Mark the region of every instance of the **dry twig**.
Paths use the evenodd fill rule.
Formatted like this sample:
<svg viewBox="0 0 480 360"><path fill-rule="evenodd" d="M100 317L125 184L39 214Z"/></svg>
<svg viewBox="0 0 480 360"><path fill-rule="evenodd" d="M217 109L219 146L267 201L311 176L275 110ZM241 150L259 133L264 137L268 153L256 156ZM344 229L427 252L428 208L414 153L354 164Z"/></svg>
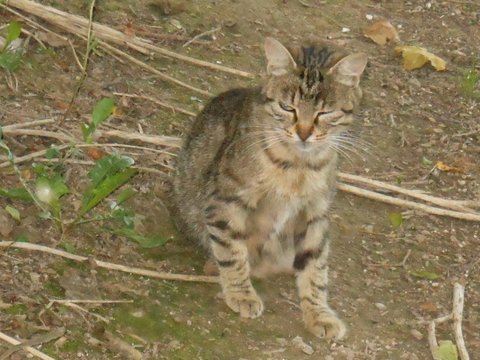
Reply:
<svg viewBox="0 0 480 360"><path fill-rule="evenodd" d="M402 207L405 207L436 215L453 217L454 218L471 221L480 221L480 214L476 213L464 212L456 211L434 207L412 201L400 199L389 196L343 183L338 183L337 187L339 190L385 203Z"/></svg>
<svg viewBox="0 0 480 360"><path fill-rule="evenodd" d="M462 324L464 301L464 286L456 282L454 285L452 313L432 320L427 322L428 326L428 341L432 356L434 360L442 360L437 355L438 344L436 338L435 330L436 328L436 324L440 324L449 320L453 320L453 329L458 352L461 360L469 360L470 357L466 348L462 330Z"/></svg>
<svg viewBox="0 0 480 360"><path fill-rule="evenodd" d="M55 255L81 262L91 261L98 267L144 276L167 280L194 282L214 283L218 283L218 277L197 275L175 274L166 272L160 272L144 269L131 267L119 264L111 263L73 254L60 250L51 248L44 246L31 243L7 241L0 241L0 247L25 249L34 251L38 251Z"/></svg>
<svg viewBox="0 0 480 360"><path fill-rule="evenodd" d="M152 45L146 40L136 37L131 37L121 32L104 25L97 23L93 23L93 28L96 38L115 43L123 46L125 45L144 54L148 55L152 52L168 57L183 61L191 64L208 68L248 78L254 78L252 74L247 72L196 59L183 55ZM8 5L32 14L75 34L79 33L86 36L88 27L88 20L82 17L64 12L57 9L27 0L9 0Z"/></svg>
<svg viewBox="0 0 480 360"><path fill-rule="evenodd" d="M134 98L144 99L153 102L158 105L162 107L166 108L170 110L174 113L177 112L190 116L196 116L196 114L189 111L172 105L164 102L162 102L154 98L142 95L123 93L118 92L114 92L113 95L125 97Z"/></svg>
<svg viewBox="0 0 480 360"><path fill-rule="evenodd" d="M359 183L365 185L398 193L422 200L449 209L467 212L474 212L470 207L480 207L480 202L456 200L452 200L440 198L423 193L417 190L412 190L406 189L393 185L356 175L340 172L338 175L339 179L345 182Z"/></svg>
<svg viewBox="0 0 480 360"><path fill-rule="evenodd" d="M5 341L14 346L19 346L18 350L22 349L39 358L39 359L48 360L55 360L55 359L28 345L26 343L28 340L22 342L9 336L5 334L0 331L0 339Z"/></svg>

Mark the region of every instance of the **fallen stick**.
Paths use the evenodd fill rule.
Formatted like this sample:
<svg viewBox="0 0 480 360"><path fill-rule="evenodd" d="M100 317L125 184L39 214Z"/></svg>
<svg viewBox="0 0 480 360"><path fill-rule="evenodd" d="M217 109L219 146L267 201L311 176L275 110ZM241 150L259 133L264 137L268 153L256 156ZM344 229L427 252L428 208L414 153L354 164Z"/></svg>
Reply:
<svg viewBox="0 0 480 360"><path fill-rule="evenodd" d="M253 74L224 66L200 60L173 52L150 44L147 40L136 37L131 37L121 32L104 25L94 22L92 27L96 38L115 43L122 46L126 45L131 48L148 55L152 52L168 57L186 62L191 64L208 68L247 78L254 78ZM80 16L67 13L52 7L47 6L27 0L8 0L7 5L24 11L39 17L49 22L75 34L79 33L86 36L88 27L88 20Z"/></svg>
<svg viewBox="0 0 480 360"><path fill-rule="evenodd" d="M454 324L453 325L453 329L456 343L459 354L461 360L469 360L470 357L466 348L465 342L463 337L462 324L463 313L464 303L464 286L458 283L454 284L453 304L453 308L452 315Z"/></svg>
<svg viewBox="0 0 480 360"><path fill-rule="evenodd" d="M162 79L176 84L180 86L203 95L209 97L213 96L213 94L207 91L194 87L168 75L167 75L151 66L122 51L110 45L104 41L99 40L99 44L107 49L112 52L143 68L155 74Z"/></svg>
<svg viewBox="0 0 480 360"><path fill-rule="evenodd" d="M428 330L428 343L434 360L443 360L438 355L438 345L435 332L436 325L445 322L449 320L453 320L453 328L458 354L461 360L470 360L463 336L462 327L462 323L464 303L464 286L456 282L454 285L452 310L450 314L426 322L428 325L427 332ZM421 323L426 323L422 321Z"/></svg>
<svg viewBox="0 0 480 360"><path fill-rule="evenodd" d="M363 197L397 206L409 208L436 215L453 217L454 218L471 221L480 221L480 214L476 213L464 212L456 211L434 207L412 201L396 198L365 189L342 183L337 183L337 188L342 191L354 194Z"/></svg>
<svg viewBox="0 0 480 360"><path fill-rule="evenodd" d="M186 110L169 104L164 102L162 102L154 98L142 95L123 93L118 92L114 92L113 95L123 97L125 97L143 99L153 102L158 105L165 108L170 109L173 113L177 112L190 116L194 117L197 115L194 113Z"/></svg>
<svg viewBox="0 0 480 360"><path fill-rule="evenodd" d="M23 135L54 138L64 142L77 142L73 137L57 132L33 129L13 128L14 129L7 128L3 128L3 134L9 136L19 136Z"/></svg>
<svg viewBox="0 0 480 360"><path fill-rule="evenodd" d="M338 175L339 179L345 182L349 182L358 183L370 186L395 192L425 201L449 209L469 212L473 212L475 211L469 207L480 207L480 202L457 200L452 200L440 198L423 193L417 190L411 190L379 181L351 174L340 172Z"/></svg>
<svg viewBox="0 0 480 360"><path fill-rule="evenodd" d="M86 257L73 254L60 250L51 248L41 245L31 243L7 241L0 241L0 247L25 249L34 251L38 251L55 255L79 262L91 261L98 267L144 276L166 280L170 280L191 282L218 283L218 278L213 276L179 274L164 272L160 272L144 269L126 266L124 265L106 262Z"/></svg>
<svg viewBox="0 0 480 360"><path fill-rule="evenodd" d="M94 300L96 299L91 300L71 299L49 299L49 303L47 306L47 308L51 307L54 303L63 304L67 303L86 304L115 304L132 303L135 301L131 300Z"/></svg>
<svg viewBox="0 0 480 360"><path fill-rule="evenodd" d="M21 123L17 123L15 124L2 126L2 131L8 130L12 130L25 128L37 126L42 125L50 124L55 122L55 119L49 118L50 119L45 119L37 120Z"/></svg>
<svg viewBox="0 0 480 360"><path fill-rule="evenodd" d="M135 140L157 145L169 147L179 148L181 145L181 141L178 137L164 136L160 136L146 135L132 132L128 132L119 130L97 130L94 134L95 139L108 137L116 137L131 141Z"/></svg>
<svg viewBox="0 0 480 360"><path fill-rule="evenodd" d="M21 349L24 350L37 357L44 360L55 360L55 359L41 352L30 346L25 346L25 347ZM0 331L0 339L5 341L14 346L22 346L22 342L17 340L16 339L9 336Z"/></svg>

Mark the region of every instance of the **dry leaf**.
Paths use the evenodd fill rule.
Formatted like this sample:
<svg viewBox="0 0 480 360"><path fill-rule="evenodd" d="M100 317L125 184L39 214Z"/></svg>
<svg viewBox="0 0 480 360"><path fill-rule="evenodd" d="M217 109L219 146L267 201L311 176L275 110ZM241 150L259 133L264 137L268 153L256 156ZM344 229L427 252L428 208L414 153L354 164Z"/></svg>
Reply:
<svg viewBox="0 0 480 360"><path fill-rule="evenodd" d="M61 37L52 33L40 31L36 31L36 36L39 40L44 42L48 44L49 46L54 47L64 47L69 45L68 41Z"/></svg>
<svg viewBox="0 0 480 360"><path fill-rule="evenodd" d="M428 313L437 313L438 311L438 306L434 303L428 302L420 305L420 308L424 311Z"/></svg>
<svg viewBox="0 0 480 360"><path fill-rule="evenodd" d="M399 41L399 36L395 28L389 21L385 20L381 20L374 23L368 28L365 30L364 35L369 38L376 43L380 45L385 45L387 42L394 41L394 42Z"/></svg>
<svg viewBox="0 0 480 360"><path fill-rule="evenodd" d="M396 55L402 55L404 60L403 66L407 70L411 70L419 68L423 66L428 62L438 71L442 71L446 70L446 62L439 57L429 52L425 49L420 47L412 46L399 46L394 49Z"/></svg>
<svg viewBox="0 0 480 360"><path fill-rule="evenodd" d="M465 172L464 169L447 165L441 161L437 161L435 165L438 170L446 172L459 173L463 173Z"/></svg>
<svg viewBox="0 0 480 360"><path fill-rule="evenodd" d="M93 160L98 160L106 156L106 153L103 151L97 148L95 148L91 147L93 148L88 148L86 152L89 158Z"/></svg>

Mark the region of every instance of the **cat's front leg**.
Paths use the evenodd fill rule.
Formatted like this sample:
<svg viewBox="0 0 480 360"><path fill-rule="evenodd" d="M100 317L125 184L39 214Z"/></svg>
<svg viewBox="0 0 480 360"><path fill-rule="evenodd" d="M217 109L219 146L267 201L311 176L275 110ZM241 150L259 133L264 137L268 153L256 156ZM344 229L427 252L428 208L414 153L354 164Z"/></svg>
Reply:
<svg viewBox="0 0 480 360"><path fill-rule="evenodd" d="M327 295L328 273L327 261L329 249L329 240L327 235L328 225L328 221L325 216L307 218L305 229L300 233L296 234L296 253L294 263L294 267L297 272L297 284L304 321L309 331L318 337L334 338L339 339L345 335L346 329L344 324L330 307L327 302Z"/></svg>
<svg viewBox="0 0 480 360"><path fill-rule="evenodd" d="M250 278L250 266L248 256L248 250L246 244L245 221L246 215L244 210L240 204L236 204L232 201L219 201L218 199L208 208L213 209L207 215L208 219L207 226L209 237L208 241L214 258L218 266L220 275L220 282L225 300L226 304L234 311L240 314L241 317L252 318L256 318L262 314L264 307L263 303L253 287Z"/></svg>

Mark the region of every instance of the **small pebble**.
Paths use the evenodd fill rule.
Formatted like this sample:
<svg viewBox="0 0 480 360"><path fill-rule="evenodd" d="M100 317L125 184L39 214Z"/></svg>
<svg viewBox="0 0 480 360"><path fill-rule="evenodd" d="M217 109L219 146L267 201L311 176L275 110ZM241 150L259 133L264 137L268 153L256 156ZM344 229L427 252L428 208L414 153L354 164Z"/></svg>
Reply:
<svg viewBox="0 0 480 360"><path fill-rule="evenodd" d="M411 332L410 332L413 337L418 340L422 340L423 338L423 334L419 331L416 329L412 329Z"/></svg>
<svg viewBox="0 0 480 360"><path fill-rule="evenodd" d="M292 341L293 345L304 353L308 355L312 355L314 352L313 348L310 345L306 344L300 336L296 336Z"/></svg>
<svg viewBox="0 0 480 360"><path fill-rule="evenodd" d="M378 310L382 311L386 310L386 306L384 304L380 303L375 303L375 307L376 306Z"/></svg>

